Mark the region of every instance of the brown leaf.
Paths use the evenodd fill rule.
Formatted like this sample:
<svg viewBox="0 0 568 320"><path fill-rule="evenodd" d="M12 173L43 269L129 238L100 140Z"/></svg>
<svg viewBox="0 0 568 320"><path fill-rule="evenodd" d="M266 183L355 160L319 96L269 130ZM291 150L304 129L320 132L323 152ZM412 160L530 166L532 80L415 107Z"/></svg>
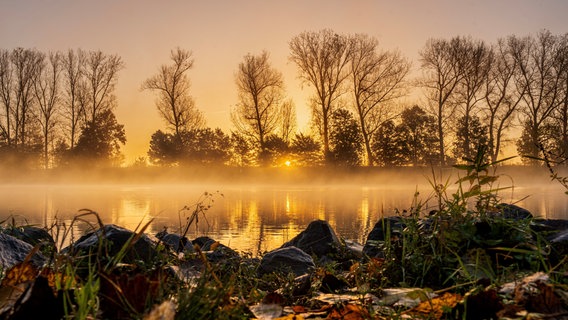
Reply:
<svg viewBox="0 0 568 320"><path fill-rule="evenodd" d="M462 295L446 292L442 296L434 298L429 301L424 301L414 308L405 312L406 314L427 316L436 319L441 319L445 312L454 308L458 303L462 301Z"/></svg>
<svg viewBox="0 0 568 320"><path fill-rule="evenodd" d="M0 285L3 286L16 286L21 283L29 282L30 281L34 281L39 274L39 270L29 262L23 262L15 265L7 271L5 276Z"/></svg>
<svg viewBox="0 0 568 320"><path fill-rule="evenodd" d="M546 314L550 314L563 313L567 311L563 306L562 300L556 295L554 288L552 285L540 282L541 283L537 283L537 292L526 302L525 306L527 311Z"/></svg>
<svg viewBox="0 0 568 320"><path fill-rule="evenodd" d="M293 312L297 314L298 313L305 313L309 310L303 306L297 305L296 306L292 306L292 308Z"/></svg>
<svg viewBox="0 0 568 320"><path fill-rule="evenodd" d="M357 320L368 319L370 316L367 310L362 307L362 306L354 304L347 304L342 307L334 307L328 315L327 319L338 319L353 320Z"/></svg>

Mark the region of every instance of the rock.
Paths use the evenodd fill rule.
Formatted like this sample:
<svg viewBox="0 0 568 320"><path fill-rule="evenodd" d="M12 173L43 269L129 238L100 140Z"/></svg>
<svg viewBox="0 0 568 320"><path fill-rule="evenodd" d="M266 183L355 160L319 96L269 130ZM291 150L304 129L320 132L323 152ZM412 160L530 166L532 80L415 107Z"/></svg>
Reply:
<svg viewBox="0 0 568 320"><path fill-rule="evenodd" d="M225 245L221 244L210 237L203 236L199 237L192 241L192 245L197 245L200 247L201 251L205 252L207 259L212 262L217 262L222 261L226 262L233 259L240 257L238 253L229 247Z"/></svg>
<svg viewBox="0 0 568 320"><path fill-rule="evenodd" d="M272 251L263 256L258 270L261 275L264 274L274 272L293 272L297 277L308 273L316 266L312 258L312 257L297 247L290 246L288 247L280 248Z"/></svg>
<svg viewBox="0 0 568 320"><path fill-rule="evenodd" d="M102 255L97 258L109 259L114 258L135 234L134 232L112 224L108 224L93 232L87 233L80 238L73 244L61 251L64 252L69 252L72 254L80 252L84 253L87 252L98 255L98 251L101 245L104 245ZM130 263L141 260L145 262L152 262L158 253L156 249L156 243L146 235L144 233L134 244L130 244L130 248L125 254L121 262Z"/></svg>
<svg viewBox="0 0 568 320"><path fill-rule="evenodd" d="M537 232L554 232L568 229L568 220L558 219L534 219L531 224L531 229Z"/></svg>
<svg viewBox="0 0 568 320"><path fill-rule="evenodd" d="M369 234L366 242L363 248L363 254L371 258L376 257L383 257L383 253L380 245L386 240L387 234L393 235L400 234L404 228L404 224L401 217L397 216L393 216L389 217L383 218L377 222Z"/></svg>
<svg viewBox="0 0 568 320"><path fill-rule="evenodd" d="M347 250L354 256L358 258L364 257L363 256L363 245L353 240L345 240L345 245Z"/></svg>
<svg viewBox="0 0 568 320"><path fill-rule="evenodd" d="M41 228L33 226L23 226L19 227L12 227L6 228L3 232L17 238L34 246L40 244L55 247L55 242L52 236L48 232L45 228Z"/></svg>
<svg viewBox="0 0 568 320"><path fill-rule="evenodd" d="M313 254L320 258L327 255L337 253L339 248L343 246L336 234L327 221L321 220L317 220L310 223L305 230L288 242L280 247L283 248L294 246L309 254Z"/></svg>
<svg viewBox="0 0 568 320"><path fill-rule="evenodd" d="M193 244L187 237L172 233L168 233L166 229L157 233L156 237L176 252L194 252Z"/></svg>
<svg viewBox="0 0 568 320"><path fill-rule="evenodd" d="M556 264L563 260L568 253L568 229L565 229L554 234L548 237L548 240L552 249L549 258L552 264Z"/></svg>
<svg viewBox="0 0 568 320"><path fill-rule="evenodd" d="M520 220L525 219L529 219L533 217L533 215L527 210L516 205L512 204L501 203L496 206L500 211L495 214L500 215L502 215L503 218L508 219Z"/></svg>
<svg viewBox="0 0 568 320"><path fill-rule="evenodd" d="M0 264L3 270L10 268L15 265L23 262L34 247L30 244L7 234L0 233ZM46 261L45 255L37 252L31 256L30 260L34 266L42 267Z"/></svg>

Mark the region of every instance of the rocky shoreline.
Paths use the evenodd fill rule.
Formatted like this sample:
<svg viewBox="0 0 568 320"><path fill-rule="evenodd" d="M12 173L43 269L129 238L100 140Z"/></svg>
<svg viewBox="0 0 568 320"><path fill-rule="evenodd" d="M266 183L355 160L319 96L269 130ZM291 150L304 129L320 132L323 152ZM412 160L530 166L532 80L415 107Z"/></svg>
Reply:
<svg viewBox="0 0 568 320"><path fill-rule="evenodd" d="M507 317L513 318L531 313L568 317L568 273L566 257L568 253L568 220L536 220L528 211L513 205L503 205L485 219L472 220L471 232L458 243L467 242L466 249L456 254L455 265L443 265L444 269L467 274L468 290L463 293L462 282L440 283L433 274L421 279L423 286L415 288L397 268L398 263L403 270L406 258L404 248L408 230L415 230L420 237L437 233L445 223L449 228L453 222L437 218L435 211L427 217L411 219L403 216L386 217L377 222L363 245L340 238L327 221L315 220L290 241L260 257L246 256L208 237L201 237L191 240L182 235L162 231L155 235L131 231L115 225L105 225L84 235L69 246L58 251L53 238L46 229L32 226L3 226L0 233L0 264L4 273L0 293L6 298L0 307L0 316L4 319L23 319L40 315L44 318L61 318L64 314L64 291L79 290L72 285L55 285L49 282L71 276L84 286L95 278L99 279L99 318L129 318L133 312L148 319L154 312L161 316L182 311L173 299L159 293L164 284L190 284L211 274L219 280L224 273L246 269L252 279L270 278L276 275L290 275L290 284L274 284L273 290L264 290L264 297L257 302L248 297L244 318L275 318L293 315L305 317L330 317L334 313L351 312L363 318L381 318L386 314L415 316L440 312L434 306L440 303L444 316L466 315L468 319ZM517 239L506 234L493 235L495 221L526 226L533 239ZM505 272L504 263L515 266L514 272L522 277L511 275L512 283L497 283L493 273L478 267ZM535 256L545 260L552 270L533 270ZM333 307L325 309L321 300L335 294ZM162 298L140 300L136 298L141 289L148 297L157 296ZM433 307L428 311L424 311L421 302L427 302ZM470 266L467 261L474 252L477 260ZM492 302L482 310L471 306ZM65 273L62 268L70 266L73 271ZM71 301L70 305L78 306L80 301ZM125 300L131 311L124 311ZM24 278L21 268L29 273Z"/></svg>

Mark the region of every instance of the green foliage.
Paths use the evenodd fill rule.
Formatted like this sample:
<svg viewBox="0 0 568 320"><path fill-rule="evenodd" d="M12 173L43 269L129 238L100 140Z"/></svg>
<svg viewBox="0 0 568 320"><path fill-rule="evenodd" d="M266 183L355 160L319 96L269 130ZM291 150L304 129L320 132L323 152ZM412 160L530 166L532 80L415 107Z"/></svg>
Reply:
<svg viewBox="0 0 568 320"><path fill-rule="evenodd" d="M457 158L461 157L470 159L475 158L476 146L488 147L488 129L486 125L482 124L481 119L476 116L470 116L469 119L462 117L458 120L456 134L456 138L454 142L454 154ZM487 153L485 157L490 157Z"/></svg>
<svg viewBox="0 0 568 320"><path fill-rule="evenodd" d="M223 165L230 159L231 139L219 129L204 128L187 131L180 131L179 136L171 133L166 133L160 130L156 131L152 136L148 153L151 162L157 165L165 166L179 164L192 164Z"/></svg>
<svg viewBox="0 0 568 320"><path fill-rule="evenodd" d="M404 228L394 233L388 228L383 245L385 249L385 263L383 267L387 285L397 285L441 288L466 283L473 283L481 278L497 281L498 275L526 269L534 271L548 269L541 244L530 227L530 219L511 219L500 213L505 209L499 202L498 192L506 188L493 188L498 179L493 167L507 158L497 162L487 162L486 147L481 146L473 159L465 158L466 164L454 166L465 174L456 181L455 191L450 193L448 181L442 184L434 174L431 182L437 207L425 217L421 217L424 204L418 201L410 211L400 215Z"/></svg>
<svg viewBox="0 0 568 320"><path fill-rule="evenodd" d="M296 134L291 143L291 150L296 160L296 163L301 166L312 166L321 164L322 160L321 153L321 144L312 136L301 133Z"/></svg>
<svg viewBox="0 0 568 320"><path fill-rule="evenodd" d="M339 109L334 111L331 118L330 143L330 162L337 165L348 165L355 166L360 164L363 151L362 143L363 141L360 131L359 126L355 120L352 113L344 109Z"/></svg>
<svg viewBox="0 0 568 320"><path fill-rule="evenodd" d="M71 152L72 157L77 161L90 163L115 164L121 160L120 155L120 146L126 143L126 138L124 126L118 123L114 114L111 110L106 110L95 116L95 120L86 124L82 131L76 146Z"/></svg>
<svg viewBox="0 0 568 320"><path fill-rule="evenodd" d="M415 105L411 108L405 109L401 115L401 121L398 125L391 119L383 122L374 135L371 147L378 163L383 166L411 164L415 166L420 165L427 165L435 162L437 158L437 150L438 140L436 134L435 119L419 107Z"/></svg>
<svg viewBox="0 0 568 320"><path fill-rule="evenodd" d="M372 147L378 164L385 166L400 165L407 163L409 161L408 152L408 144L401 132L396 125L393 120L388 120L382 124L376 132L374 136Z"/></svg>
<svg viewBox="0 0 568 320"><path fill-rule="evenodd" d="M272 134L266 137L264 145L264 149L260 151L259 156L259 161L264 165L277 165L285 161L290 152L290 148L284 139L274 134Z"/></svg>
<svg viewBox="0 0 568 320"><path fill-rule="evenodd" d="M419 106L416 105L411 108L404 109L401 115L401 122L396 131L403 135L401 140L406 141L408 150L406 152L408 159L413 165L428 165L436 162L437 156L436 151L438 148L439 142L437 137L435 119L434 117L429 115Z"/></svg>

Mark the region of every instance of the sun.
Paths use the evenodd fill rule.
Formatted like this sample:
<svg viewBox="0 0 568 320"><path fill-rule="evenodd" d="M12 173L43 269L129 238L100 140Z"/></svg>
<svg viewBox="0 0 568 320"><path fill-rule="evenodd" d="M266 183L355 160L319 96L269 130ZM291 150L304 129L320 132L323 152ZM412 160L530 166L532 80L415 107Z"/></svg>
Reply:
<svg viewBox="0 0 568 320"><path fill-rule="evenodd" d="M292 161L289 160L285 161L284 165L285 163L285 166L290 167L291 166L291 162Z"/></svg>

